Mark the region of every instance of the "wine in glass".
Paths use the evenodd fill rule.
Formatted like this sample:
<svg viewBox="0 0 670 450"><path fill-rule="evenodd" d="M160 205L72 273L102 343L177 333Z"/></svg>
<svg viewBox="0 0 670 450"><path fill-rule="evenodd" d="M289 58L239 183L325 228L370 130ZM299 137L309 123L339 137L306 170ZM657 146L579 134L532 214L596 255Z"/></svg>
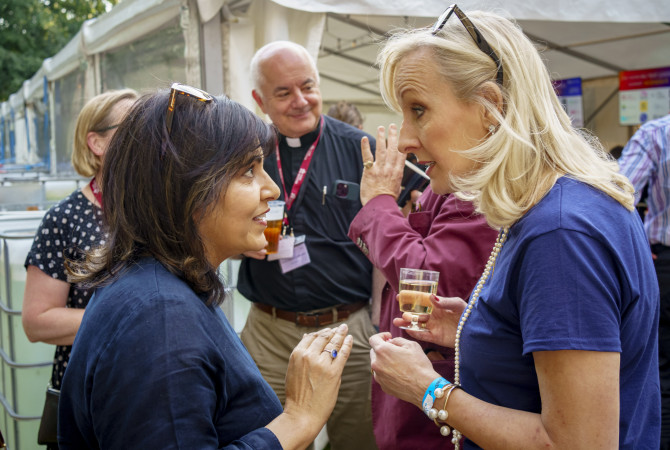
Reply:
<svg viewBox="0 0 670 450"><path fill-rule="evenodd" d="M412 315L411 324L400 328L417 331L428 331L418 324L420 317L431 314L433 307L430 297L437 293L437 289L439 272L419 269L400 268L400 282L398 298L401 312L410 312Z"/></svg>

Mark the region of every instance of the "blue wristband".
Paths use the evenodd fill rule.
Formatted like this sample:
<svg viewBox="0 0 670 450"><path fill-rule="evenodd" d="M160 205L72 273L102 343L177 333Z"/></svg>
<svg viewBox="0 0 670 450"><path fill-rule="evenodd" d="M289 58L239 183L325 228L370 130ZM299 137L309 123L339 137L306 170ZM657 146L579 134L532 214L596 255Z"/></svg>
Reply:
<svg viewBox="0 0 670 450"><path fill-rule="evenodd" d="M432 381L432 382L427 389L424 395L422 403L422 408L425 414L428 415L428 413L433 406L435 399L435 395L434 393L435 389L442 388L447 385L452 384L443 377L439 377Z"/></svg>

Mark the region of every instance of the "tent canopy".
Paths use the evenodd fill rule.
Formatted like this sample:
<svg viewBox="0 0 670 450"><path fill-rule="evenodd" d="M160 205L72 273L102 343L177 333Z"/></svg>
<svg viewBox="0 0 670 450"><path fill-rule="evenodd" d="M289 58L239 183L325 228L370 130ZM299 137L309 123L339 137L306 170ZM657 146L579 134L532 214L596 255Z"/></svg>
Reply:
<svg viewBox="0 0 670 450"><path fill-rule="evenodd" d="M457 3L464 11L480 9L494 11L515 19L541 52L554 79L581 77L585 80L615 76L622 71L670 66L670 9L663 0L606 1L596 0L533 1L521 0L467 0ZM413 1L401 0L272 0L277 4L297 10L324 13L326 17L318 61L325 101L334 101L343 98L360 102L379 102L376 70L374 63L382 36L395 28L425 26L431 24L447 6L448 2L432 0ZM247 1L231 2L238 9L243 9Z"/></svg>
<svg viewBox="0 0 670 450"><path fill-rule="evenodd" d="M149 65L145 59L118 65L117 84L142 89L155 87L172 79L198 85L215 94L224 93L254 110L256 106L251 96L252 84L249 78L249 63L254 52L267 42L283 39L301 43L316 57L321 79L321 89L325 105L344 99L366 108L366 123L377 124L396 120L383 105L378 88L378 74L375 61L384 36L395 28L428 26L448 7L448 2L433 0L124 0L107 13L84 23L80 31L59 53L44 61L40 70L0 107L0 116L4 121L2 142L11 148L16 140L16 160L32 161L55 145L63 155L69 147L69 123L74 121L81 101L109 87L103 80L109 74L101 63L118 64L114 52L130 53L147 39L154 58ZM615 97L616 76L621 71L670 67L670 9L664 0L465 0L458 5L466 12L478 9L491 10L515 19L540 50L554 79L606 80L608 84L604 102L600 98L589 105L591 118L600 113L601 106ZM173 45L161 47L151 40L176 35ZM36 116L41 120L51 120L51 127L36 125ZM615 143L625 141L625 135L607 138ZM619 123L615 115L606 119L613 127ZM50 115L45 115L47 92ZM173 35L161 35L166 29ZM57 83L63 84L56 93Z"/></svg>

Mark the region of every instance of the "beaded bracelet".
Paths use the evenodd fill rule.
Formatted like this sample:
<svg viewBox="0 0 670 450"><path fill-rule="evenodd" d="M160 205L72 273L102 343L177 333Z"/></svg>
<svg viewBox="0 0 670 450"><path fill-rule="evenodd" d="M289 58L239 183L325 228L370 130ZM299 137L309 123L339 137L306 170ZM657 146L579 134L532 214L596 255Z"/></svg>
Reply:
<svg viewBox="0 0 670 450"><path fill-rule="evenodd" d="M427 415L432 408L436 397L436 392L439 392L440 394L438 398L442 398L442 388L447 385L452 384L443 377L439 377L431 382L424 395L422 403L422 407L425 414Z"/></svg>
<svg viewBox="0 0 670 450"><path fill-rule="evenodd" d="M451 432L451 430L445 421L446 421L448 417L448 413L446 409L448 401L452 393L455 389L460 387L457 385L451 385L446 392L445 401L443 407L439 411L435 408L431 409L428 414L428 417L433 420L436 425L440 428L441 435L447 437ZM435 394L438 399L443 397L444 393L442 390L436 390ZM438 419L445 423L442 425L438 423ZM454 430L454 435L456 434L456 430Z"/></svg>

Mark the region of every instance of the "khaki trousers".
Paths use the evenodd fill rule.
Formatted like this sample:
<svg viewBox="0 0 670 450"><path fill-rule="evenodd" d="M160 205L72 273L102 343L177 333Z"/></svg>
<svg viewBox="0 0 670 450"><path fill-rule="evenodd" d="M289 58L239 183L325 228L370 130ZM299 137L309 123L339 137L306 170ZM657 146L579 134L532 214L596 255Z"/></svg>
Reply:
<svg viewBox="0 0 670 450"><path fill-rule="evenodd" d="M342 381L335 408L327 423L327 430L331 450L375 450L376 446L373 432L371 412L371 378L369 337L376 332L371 323L368 307L352 313L346 321L334 323L327 326L331 328L346 322L354 339L352 352L343 372ZM285 377L291 352L306 333L317 331L322 328L303 327L282 319L275 318L252 305L241 338L265 379L274 389L283 405L285 401Z"/></svg>

